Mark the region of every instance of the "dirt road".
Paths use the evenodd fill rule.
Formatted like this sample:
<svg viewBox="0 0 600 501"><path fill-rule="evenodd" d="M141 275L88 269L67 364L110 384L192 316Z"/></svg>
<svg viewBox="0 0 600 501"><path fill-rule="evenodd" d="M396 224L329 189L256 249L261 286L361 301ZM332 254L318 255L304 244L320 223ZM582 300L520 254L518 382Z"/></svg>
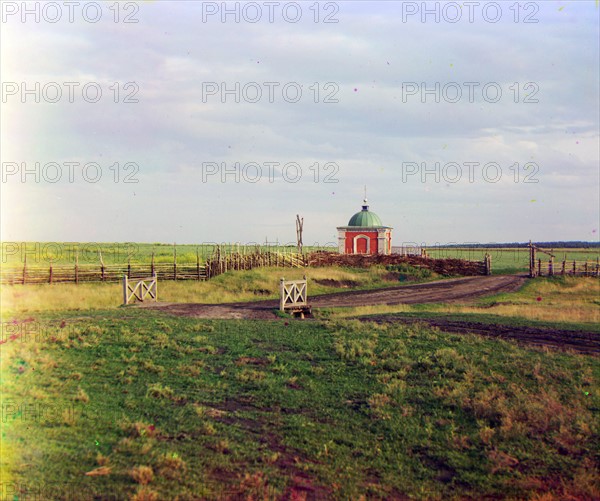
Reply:
<svg viewBox="0 0 600 501"><path fill-rule="evenodd" d="M374 315L372 316L359 318L360 320L381 323L396 323L409 324L417 322L422 322L437 328L445 332L462 334L468 333L514 341L525 344L555 348L574 351L579 353L600 355L600 334L593 332L559 329L553 329L529 326L514 326L453 320L438 317L426 319L418 319L404 318L400 315Z"/></svg>
<svg viewBox="0 0 600 501"><path fill-rule="evenodd" d="M316 308L371 305L385 305L466 301L495 293L515 291L522 286L527 278L517 275L507 275L505 276L481 276L450 279L427 283L399 286L383 289L343 292L311 297L309 288L309 303ZM278 300L265 300L261 301L212 305L205 304L155 303L146 303L143 307L161 310L176 315L200 318L235 318L268 319L274 318L273 309L278 308Z"/></svg>

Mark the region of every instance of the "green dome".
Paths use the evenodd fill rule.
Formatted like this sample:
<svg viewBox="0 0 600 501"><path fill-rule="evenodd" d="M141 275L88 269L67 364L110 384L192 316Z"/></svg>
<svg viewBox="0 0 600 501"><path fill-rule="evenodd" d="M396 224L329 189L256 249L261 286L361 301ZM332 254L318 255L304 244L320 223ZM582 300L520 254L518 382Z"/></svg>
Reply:
<svg viewBox="0 0 600 501"><path fill-rule="evenodd" d="M365 198L364 203L361 211L353 215L349 221L348 226L361 227L379 227L383 226L382 222L378 215L368 210L367 200Z"/></svg>

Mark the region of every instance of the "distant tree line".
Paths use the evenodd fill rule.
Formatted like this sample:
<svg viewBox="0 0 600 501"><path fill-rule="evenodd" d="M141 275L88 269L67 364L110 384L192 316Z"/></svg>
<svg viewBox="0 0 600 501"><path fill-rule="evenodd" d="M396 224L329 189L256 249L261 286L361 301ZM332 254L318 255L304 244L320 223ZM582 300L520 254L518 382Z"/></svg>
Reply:
<svg viewBox="0 0 600 501"><path fill-rule="evenodd" d="M513 242L511 243L475 243L453 244L443 245L441 244L428 247L431 248L439 247L442 248L511 248L527 248L530 242ZM534 242L538 247L557 248L600 248L600 242L574 241L558 241L542 242L536 241Z"/></svg>

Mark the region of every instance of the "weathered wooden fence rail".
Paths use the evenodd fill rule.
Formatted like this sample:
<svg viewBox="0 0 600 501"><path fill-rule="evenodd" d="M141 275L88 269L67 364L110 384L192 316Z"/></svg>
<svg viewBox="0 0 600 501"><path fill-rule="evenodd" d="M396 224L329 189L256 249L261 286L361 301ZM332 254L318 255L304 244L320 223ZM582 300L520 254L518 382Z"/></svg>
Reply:
<svg viewBox="0 0 600 501"><path fill-rule="evenodd" d="M557 275L564 276L587 276L600 277L600 257L594 261L587 261L567 260L565 255L563 260L557 260L552 250L546 250L539 247L530 241L528 246L529 248L529 275L532 279L537 276L553 276ZM537 257L538 251L548 256L547 261L542 261L542 259Z"/></svg>
<svg viewBox="0 0 600 501"><path fill-rule="evenodd" d="M154 301L158 300L157 284L158 280L156 275L149 278L145 278L141 280L137 280L130 284L130 280L125 274L122 279L123 283L123 304L126 305L135 300L142 302L149 297Z"/></svg>
<svg viewBox="0 0 600 501"><path fill-rule="evenodd" d="M290 309L307 306L307 280L305 275L302 280L286 281L282 277L280 281L280 311L285 311L285 309Z"/></svg>
<svg viewBox="0 0 600 501"><path fill-rule="evenodd" d="M107 265L103 264L69 264L38 266L25 263L20 267L8 266L0 268L0 283L5 285L26 284L100 282L119 282L125 274L130 279L140 279L155 275L161 280L206 280L231 270L247 270L257 267L267 266L288 267L303 267L307 265L306 256L293 252L278 252L254 250L253 252L222 252L220 246L215 253L203 263L198 256L195 263L178 263L175 254L173 262L155 263L153 259L148 264L132 263Z"/></svg>
<svg viewBox="0 0 600 501"><path fill-rule="evenodd" d="M300 316L301 318L312 313L312 307L308 304L307 289L307 280L305 274L302 280L286 281L282 277L280 281L280 311L285 312L289 312L296 316Z"/></svg>
<svg viewBox="0 0 600 501"><path fill-rule="evenodd" d="M206 263L206 273L207 279L211 278L231 270L247 270L259 267L271 266L278 267L302 267L307 266L308 262L306 255L295 252L262 252L258 251L250 254L234 253L227 254L217 251Z"/></svg>
<svg viewBox="0 0 600 501"><path fill-rule="evenodd" d="M472 261L457 259L433 259L426 255L422 256L391 254L393 255L348 255L322 251L306 254L294 252L285 252L263 251L257 248L247 252L223 252L220 247L203 263L197 255L195 263L179 263L175 254L172 262L164 262L156 263L153 258L149 264L131 263L105 265L101 259L99 264L66 264L42 266L38 265L30 266L25 262L21 267L5 266L0 269L0 283L8 285L17 284L40 284L102 282L119 282L124 275L133 280L155 275L161 280L206 280L232 270L248 270L258 267L270 266L274 267L341 266L366 267L377 264L388 265L405 263L413 266L427 268L444 275L480 275L491 274L491 257L486 256L483 261Z"/></svg>
<svg viewBox="0 0 600 501"><path fill-rule="evenodd" d="M96 282L119 282L125 274L130 279L141 279L156 274L160 280L206 280L206 269L204 265L188 264L156 263L158 264L132 264L110 265L101 266L93 264L71 265L27 266L20 269L3 267L0 271L0 283L5 285L20 284L40 284Z"/></svg>
<svg viewBox="0 0 600 501"><path fill-rule="evenodd" d="M538 260L535 264L534 272L533 276L579 276L600 277L600 261L573 261L565 260L559 261L551 258L547 261Z"/></svg>

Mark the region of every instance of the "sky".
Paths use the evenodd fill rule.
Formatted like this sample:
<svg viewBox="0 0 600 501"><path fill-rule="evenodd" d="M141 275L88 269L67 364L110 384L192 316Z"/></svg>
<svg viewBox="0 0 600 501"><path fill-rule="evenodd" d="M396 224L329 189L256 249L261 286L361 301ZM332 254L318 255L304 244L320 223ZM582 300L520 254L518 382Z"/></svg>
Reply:
<svg viewBox="0 0 600 501"><path fill-rule="evenodd" d="M370 207L393 232L393 245L570 240L597 241L600 229L599 16L598 0L531 2L356 2L198 2L194 1L80 2L1 2L1 239L6 241L131 242L193 243L214 242L295 242L295 215L304 217L304 245L336 243L338 231L361 207L366 187Z"/></svg>

